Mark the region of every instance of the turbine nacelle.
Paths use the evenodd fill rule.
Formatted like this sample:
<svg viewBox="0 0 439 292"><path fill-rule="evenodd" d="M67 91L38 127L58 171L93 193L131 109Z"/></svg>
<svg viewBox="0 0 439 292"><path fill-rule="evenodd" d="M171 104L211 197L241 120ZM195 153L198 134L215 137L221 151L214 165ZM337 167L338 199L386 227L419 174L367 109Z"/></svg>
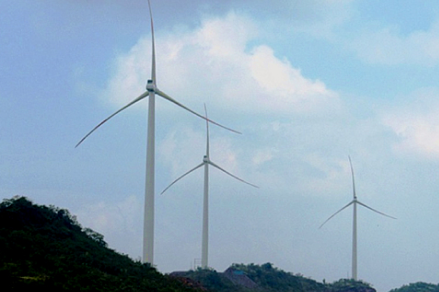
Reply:
<svg viewBox="0 0 439 292"><path fill-rule="evenodd" d="M208 163L209 161L209 159L207 155L204 155L203 160L204 163Z"/></svg>
<svg viewBox="0 0 439 292"><path fill-rule="evenodd" d="M154 81L153 83L153 79L152 81L151 79L147 81L147 83L146 88L148 92L155 92L157 88L156 87Z"/></svg>

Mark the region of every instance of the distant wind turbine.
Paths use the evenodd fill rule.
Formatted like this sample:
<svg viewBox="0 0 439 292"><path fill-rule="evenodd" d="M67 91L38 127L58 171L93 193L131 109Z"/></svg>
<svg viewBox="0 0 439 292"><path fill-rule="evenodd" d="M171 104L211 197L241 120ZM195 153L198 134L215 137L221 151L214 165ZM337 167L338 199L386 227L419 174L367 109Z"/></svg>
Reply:
<svg viewBox="0 0 439 292"><path fill-rule="evenodd" d="M201 268L208 268L208 219L209 179L209 164L232 177L242 182L254 187L258 188L258 186L249 183L225 170L210 160L209 151L209 128L206 105L205 107L207 140L206 143L206 154L203 158L203 162L187 172L182 175L175 180L167 187L162 191L162 194L178 181L190 173L203 166L204 166L204 187L203 210L203 215L202 238L202 249Z"/></svg>
<svg viewBox="0 0 439 292"><path fill-rule="evenodd" d="M148 115L147 153L146 170L145 198L144 221L143 252L143 261L148 263L153 264L154 238L154 194L155 190L154 186L155 176L155 94L173 103L199 117L203 119L206 118L175 100L171 97L158 89L156 81L156 69L155 44L153 20L150 0L148 0L148 4L151 24L152 48L152 55L151 78L147 82L146 91L132 101L105 119L95 127L80 140L75 147L77 147L89 136L102 125L110 119L128 107L149 96ZM233 132L240 134L240 133L232 129L223 126L209 119L209 122Z"/></svg>
<svg viewBox="0 0 439 292"><path fill-rule="evenodd" d="M353 204L353 233L352 254L352 279L357 280L357 204L358 204L381 215L394 219L396 218L383 213L372 208L358 201L356 194L354 175L354 172L350 156L349 155L349 159L352 176L353 190L353 200L338 211L329 217L319 228L320 228L332 218L343 210Z"/></svg>

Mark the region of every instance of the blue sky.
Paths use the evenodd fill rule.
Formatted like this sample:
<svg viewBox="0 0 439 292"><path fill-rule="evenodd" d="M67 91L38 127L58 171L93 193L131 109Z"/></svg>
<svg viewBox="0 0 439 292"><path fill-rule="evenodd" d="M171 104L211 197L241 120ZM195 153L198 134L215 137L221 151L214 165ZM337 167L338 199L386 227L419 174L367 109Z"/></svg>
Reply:
<svg viewBox="0 0 439 292"><path fill-rule="evenodd" d="M439 4L435 1L261 1L201 1L153 0L157 53L157 82L160 89L194 110L201 112L206 102L210 118L242 132L237 135L216 127L211 128L211 159L224 168L261 188L256 190L212 169L210 177L210 240L209 265L221 271L233 263L271 263L283 269L319 280L334 281L350 274L352 209L346 210L318 230L324 220L351 200L352 190L348 154L353 160L359 201L399 219L392 220L359 208L359 277L383 292L416 281L437 283L438 229L439 184L436 180L439 170ZM143 92L150 73L150 32L147 2L135 0L127 4L120 1L0 1L0 190L1 198L23 195L40 204L52 204L69 209L83 225L102 233L111 247L134 258L141 256L146 136L146 102L141 102L117 116L75 149L74 145L101 120ZM158 270L165 272L189 269L201 253L202 171L191 174L163 195L158 194L175 178L201 162L205 149L205 123L164 100L156 102L156 207L155 260Z"/></svg>

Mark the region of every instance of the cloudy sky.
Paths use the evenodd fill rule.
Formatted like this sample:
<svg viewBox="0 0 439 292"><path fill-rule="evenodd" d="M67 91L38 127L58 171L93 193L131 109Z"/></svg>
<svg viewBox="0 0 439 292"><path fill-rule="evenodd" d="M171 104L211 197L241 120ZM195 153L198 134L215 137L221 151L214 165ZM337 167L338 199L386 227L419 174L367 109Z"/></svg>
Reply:
<svg viewBox="0 0 439 292"><path fill-rule="evenodd" d="M380 292L418 281L438 283L439 225L437 210L439 205L439 7L437 1L367 0L232 0L152 0L156 34L157 82L160 89L192 109L201 113L205 102L211 119L242 132L238 135L214 126L210 127L211 161L261 188L255 189L212 169L210 175L210 241L209 266L221 272L233 263L271 263L282 269L318 280L332 281L351 276L352 209L345 210L319 230L320 224L353 198L348 156L352 158L356 176L357 195L361 202L399 219L392 220L360 207L358 213L359 255L358 277L370 283ZM121 113L75 149L75 144L100 121L142 93L151 70L151 39L147 1L74 0L20 1L0 0L0 195L2 199L22 194L38 204L53 204L70 210L82 224L103 234L110 247L137 259L141 256L145 169L147 102L143 101ZM156 184L155 265L162 272L191 269L201 256L201 233L203 170L198 170L160 196L161 191L178 176L201 162L205 151L206 132L204 122L161 98L156 100Z"/></svg>

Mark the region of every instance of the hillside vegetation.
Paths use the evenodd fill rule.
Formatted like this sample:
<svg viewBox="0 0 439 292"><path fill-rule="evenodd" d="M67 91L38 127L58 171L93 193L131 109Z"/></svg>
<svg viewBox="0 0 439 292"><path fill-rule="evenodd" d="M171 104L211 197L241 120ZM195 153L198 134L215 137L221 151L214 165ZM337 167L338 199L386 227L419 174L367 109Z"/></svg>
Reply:
<svg viewBox="0 0 439 292"><path fill-rule="evenodd" d="M389 292L439 292L439 283L438 285L427 283L422 282L418 282L416 283L412 283L408 285L405 285L400 288L396 289L393 289Z"/></svg>
<svg viewBox="0 0 439 292"><path fill-rule="evenodd" d="M83 228L67 210L51 206L42 206L34 204L25 197L15 197L3 201L0 205L0 283L1 291L20 291L40 288L45 291L176 291L258 292L376 292L368 283L346 279L342 279L333 283L321 283L301 275L283 271L268 263L262 265L248 264L234 264L222 273L211 269L199 269L163 275L150 265L135 261L108 248L103 236L88 228ZM390 292L439 292L439 286L420 282L404 286Z"/></svg>
<svg viewBox="0 0 439 292"><path fill-rule="evenodd" d="M20 291L40 288L44 291L194 291L175 279L162 275L149 265L133 261L129 257L117 253L107 247L102 235L90 229L81 227L74 217L68 211L52 206L48 207L35 205L24 197L16 197L9 200L4 200L0 205L0 283L1 291Z"/></svg>
<svg viewBox="0 0 439 292"><path fill-rule="evenodd" d="M301 275L295 275L277 268L270 263L266 263L262 265L248 264L250 265L238 264L234 264L222 273L216 271L211 269L198 269L194 271L183 272L179 272L171 274L179 277L186 277L196 281L200 282L202 286L208 289L220 292L226 292L230 291L239 292L259 291L270 292L294 292L298 291L303 292L346 292L350 291L367 292L376 292L369 284L360 281L356 281L348 279L342 279L333 283L321 283Z"/></svg>

